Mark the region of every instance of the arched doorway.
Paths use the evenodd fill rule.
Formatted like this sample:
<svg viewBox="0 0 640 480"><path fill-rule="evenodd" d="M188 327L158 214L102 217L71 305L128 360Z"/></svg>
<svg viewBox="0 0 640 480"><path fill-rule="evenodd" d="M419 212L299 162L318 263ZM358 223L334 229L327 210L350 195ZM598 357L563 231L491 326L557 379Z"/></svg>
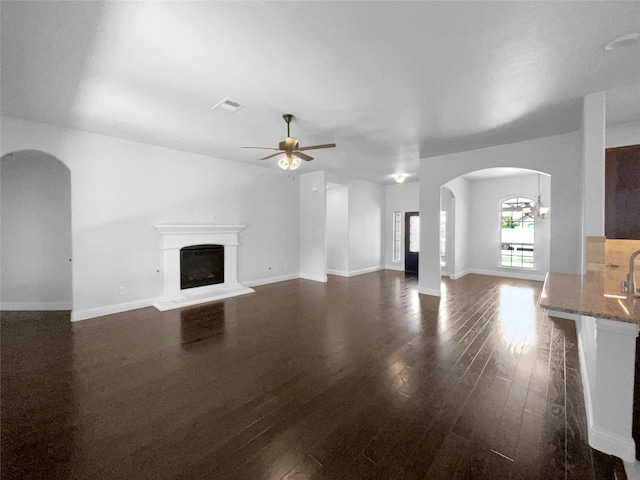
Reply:
<svg viewBox="0 0 640 480"><path fill-rule="evenodd" d="M533 170L518 168L489 168L471 172L451 180L441 187L441 206L450 205L447 215L453 217L451 222L447 224L447 247L455 261L450 265L441 266L441 273L447 274L454 280L469 273L473 273L530 279L543 280L550 264L550 220L537 217L531 221L531 227L535 226L535 245L526 246L527 251L535 252L535 263L526 265L514 263L508 266L503 262L501 219L502 221L501 203L505 198L522 197L535 200L540 192L545 205L550 206L550 176Z"/></svg>
<svg viewBox="0 0 640 480"><path fill-rule="evenodd" d="M2 221L0 236L2 247L0 292L3 310L72 310L71 223L71 181L70 170L58 159L44 152L33 150L23 150L6 154L0 158L0 214Z"/></svg>

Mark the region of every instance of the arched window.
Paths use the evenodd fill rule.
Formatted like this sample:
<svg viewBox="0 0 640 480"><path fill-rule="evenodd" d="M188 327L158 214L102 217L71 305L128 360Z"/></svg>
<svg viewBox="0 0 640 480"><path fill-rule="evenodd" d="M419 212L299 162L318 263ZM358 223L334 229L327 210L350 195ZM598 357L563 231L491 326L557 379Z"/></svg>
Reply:
<svg viewBox="0 0 640 480"><path fill-rule="evenodd" d="M534 200L526 197L513 197L501 201L501 212L500 239L501 257L500 266L506 267L529 268L534 268L534 217L533 210Z"/></svg>

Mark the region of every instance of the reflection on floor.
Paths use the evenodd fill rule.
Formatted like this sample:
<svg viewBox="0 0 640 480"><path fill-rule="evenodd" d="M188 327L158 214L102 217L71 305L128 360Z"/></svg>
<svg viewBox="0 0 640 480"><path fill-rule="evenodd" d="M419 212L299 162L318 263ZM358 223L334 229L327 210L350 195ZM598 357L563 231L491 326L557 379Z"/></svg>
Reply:
<svg viewBox="0 0 640 480"><path fill-rule="evenodd" d="M49 312L2 312L2 478L155 479L355 479L608 478L625 478L621 462L588 447L574 324L550 317L535 305L542 283L468 274L457 281L443 280L443 297L418 296L416 278L390 270L349 278L330 276L327 284L304 280L294 280L255 288L257 293L200 306L163 312L148 308L70 324L68 314Z"/></svg>

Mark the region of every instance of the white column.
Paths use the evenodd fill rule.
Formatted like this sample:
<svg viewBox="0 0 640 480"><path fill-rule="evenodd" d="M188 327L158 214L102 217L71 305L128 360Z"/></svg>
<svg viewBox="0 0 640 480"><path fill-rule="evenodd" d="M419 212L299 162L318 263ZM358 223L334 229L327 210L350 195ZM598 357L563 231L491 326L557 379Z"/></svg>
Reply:
<svg viewBox="0 0 640 480"><path fill-rule="evenodd" d="M420 236L419 279L418 293L440 296L440 257L439 253L440 229L440 185L429 176L427 162L421 162L420 209Z"/></svg>
<svg viewBox="0 0 640 480"><path fill-rule="evenodd" d="M299 178L300 182L300 278L323 282L327 282L326 267L326 242L325 238L326 224L326 202L325 171L320 171L302 174Z"/></svg>

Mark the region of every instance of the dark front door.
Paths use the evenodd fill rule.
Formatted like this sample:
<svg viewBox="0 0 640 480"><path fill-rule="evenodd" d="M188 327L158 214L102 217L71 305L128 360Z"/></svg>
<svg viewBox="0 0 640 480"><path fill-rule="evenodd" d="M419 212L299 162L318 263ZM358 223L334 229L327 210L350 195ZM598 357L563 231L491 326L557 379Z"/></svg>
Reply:
<svg viewBox="0 0 640 480"><path fill-rule="evenodd" d="M418 273L419 252L420 234L420 221L419 212L405 212L405 271L410 272Z"/></svg>

